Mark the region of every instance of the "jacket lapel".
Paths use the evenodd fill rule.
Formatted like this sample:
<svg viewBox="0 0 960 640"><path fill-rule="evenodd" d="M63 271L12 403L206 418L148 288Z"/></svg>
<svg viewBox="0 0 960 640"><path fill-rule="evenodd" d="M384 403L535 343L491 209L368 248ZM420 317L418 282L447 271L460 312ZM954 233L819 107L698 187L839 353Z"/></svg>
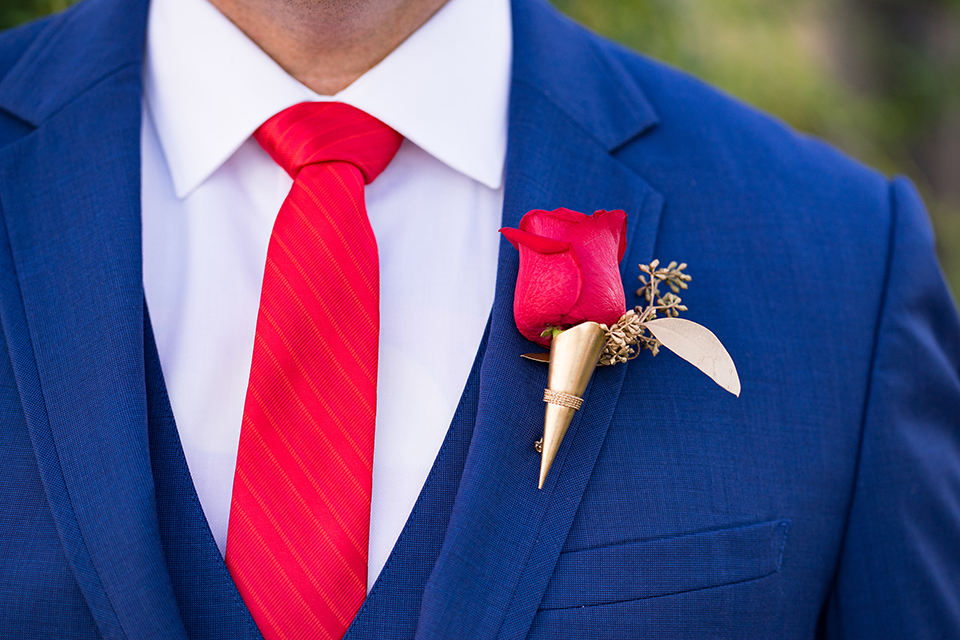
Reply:
<svg viewBox="0 0 960 640"><path fill-rule="evenodd" d="M627 366L598 368L581 409L569 430L542 492L537 489L539 457L532 444L542 435L546 366L520 359L520 354L536 349L516 329L511 308L519 261L518 253L502 239L490 337L481 372L477 422L444 544L424 594L418 638L510 638L526 636L602 446ZM538 0L514 0L514 67L503 225L515 227L526 210L564 207L590 213L598 209L625 209L628 214L628 259L621 267L630 303L639 271L636 262L651 260L663 202L661 196L611 154L618 148L655 124L655 115L636 84L598 44Z"/></svg>
<svg viewBox="0 0 960 640"><path fill-rule="evenodd" d="M91 0L53 19L0 85L0 107L37 128L0 152L0 198L4 219L3 265L17 280L2 283L2 319L43 483L70 563L102 634L108 638L185 638L161 548L148 448L143 353L143 296L141 270L140 187L141 62L147 3Z"/></svg>

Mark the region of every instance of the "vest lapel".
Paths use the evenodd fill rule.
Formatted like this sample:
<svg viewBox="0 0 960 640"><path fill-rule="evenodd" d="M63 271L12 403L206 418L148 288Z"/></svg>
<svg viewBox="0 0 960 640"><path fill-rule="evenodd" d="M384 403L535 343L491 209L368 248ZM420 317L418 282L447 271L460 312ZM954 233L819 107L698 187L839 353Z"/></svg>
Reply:
<svg viewBox="0 0 960 640"><path fill-rule="evenodd" d="M438 556L449 521L476 419L479 390L480 367L485 353L489 331L488 326L451 425L429 475L407 522L388 560L344 640L367 638L371 640L413 638L416 629L424 588Z"/></svg>
<svg viewBox="0 0 960 640"><path fill-rule="evenodd" d="M536 489L540 457L532 445L542 435L546 366L520 359L520 354L533 350L533 345L519 334L513 320L512 303L519 263L518 253L504 240L501 246L489 341L480 372L480 393L476 425L442 550L425 590L417 638L520 638L526 635L555 564L602 445L627 367L599 368L585 397L586 402L568 431L543 490ZM631 258L651 260L663 199L639 177L617 161L611 152L655 123L655 114L631 78L592 41L537 0L514 0L514 67L503 225L515 227L526 210L564 207L590 213L598 209L625 209L628 214L628 247ZM627 262L620 267L631 301L639 268Z"/></svg>
<svg viewBox="0 0 960 640"><path fill-rule="evenodd" d="M164 552L180 612L189 635L194 640L221 638L240 640L262 639L228 572L207 524L187 467L164 383L149 318L146 314L144 332L147 407L149 418L150 458L157 488L157 507ZM476 417L480 366L486 345L485 335L452 424L413 511L377 581L344 639L412 638L416 629L423 589L436 560L449 519Z"/></svg>
<svg viewBox="0 0 960 640"><path fill-rule="evenodd" d="M148 312L144 306L144 349L150 459L156 485L157 512L163 549L180 613L191 640L262 640L262 636L243 601L221 556L204 514L187 465L167 393Z"/></svg>
<svg viewBox="0 0 960 640"><path fill-rule="evenodd" d="M43 483L68 558L102 635L107 638L185 638L161 548L149 460L144 385L142 294L139 207L140 71L146 3L93 0L55 18L2 82L0 107L37 128L0 153L0 205L3 211L6 272L17 276L0 287L4 328Z"/></svg>

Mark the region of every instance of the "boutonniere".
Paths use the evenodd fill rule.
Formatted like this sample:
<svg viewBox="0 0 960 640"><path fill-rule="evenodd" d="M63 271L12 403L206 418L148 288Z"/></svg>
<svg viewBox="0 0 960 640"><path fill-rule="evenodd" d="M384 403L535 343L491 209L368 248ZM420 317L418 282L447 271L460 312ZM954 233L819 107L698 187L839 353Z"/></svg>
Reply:
<svg viewBox="0 0 960 640"><path fill-rule="evenodd" d="M663 346L695 366L726 390L739 397L740 383L733 361L716 336L705 327L677 316L687 310L678 294L687 288L692 277L684 272L688 265L672 262L663 268L657 260L641 266L640 287L637 293L646 303L627 311L618 266L626 251L626 215L624 211L600 211L587 215L561 208L553 211L532 210L523 217L518 229L506 228L500 230L520 253L520 265L514 300L514 316L520 334L551 351L547 353L521 354L525 358L549 364L548 380L543 399L546 404L543 438L536 445L542 456L538 487L542 487L575 412L583 405L583 395L597 366L610 366L630 361L646 348L655 356Z"/></svg>

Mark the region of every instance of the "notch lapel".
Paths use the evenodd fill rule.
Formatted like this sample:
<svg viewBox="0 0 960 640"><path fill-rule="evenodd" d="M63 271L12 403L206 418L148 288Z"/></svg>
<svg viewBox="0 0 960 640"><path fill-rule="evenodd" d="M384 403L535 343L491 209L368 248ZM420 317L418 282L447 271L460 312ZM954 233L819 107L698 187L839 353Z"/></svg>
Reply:
<svg viewBox="0 0 960 640"><path fill-rule="evenodd" d="M148 447L143 351L143 295L141 269L140 185L141 65L147 3L93 0L54 18L0 85L0 107L37 128L0 152L0 205L5 223L0 232L0 266L9 277L1 286L2 320L45 491L69 561L102 635L107 638L169 639L186 638L161 549Z"/></svg>
<svg viewBox="0 0 960 640"><path fill-rule="evenodd" d="M532 445L542 434L546 366L519 358L534 347L515 328L512 307L519 262L518 253L502 238L490 336L481 371L478 418L444 544L425 591L417 638L525 638L573 520L609 426L627 365L599 368L585 396L585 403L569 429L542 491L537 490L540 456ZM628 259L621 265L628 301L635 300L637 262L652 260L663 198L611 153L655 124L655 114L634 81L592 40L538 0L514 0L514 62L503 226L516 227L526 210L564 207L589 213L599 209L625 209L628 214Z"/></svg>

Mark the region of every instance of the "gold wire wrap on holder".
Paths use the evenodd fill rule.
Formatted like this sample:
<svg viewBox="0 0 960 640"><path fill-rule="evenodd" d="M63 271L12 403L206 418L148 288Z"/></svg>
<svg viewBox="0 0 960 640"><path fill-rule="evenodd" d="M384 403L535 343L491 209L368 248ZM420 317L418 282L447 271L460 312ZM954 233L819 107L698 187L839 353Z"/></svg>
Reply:
<svg viewBox="0 0 960 640"><path fill-rule="evenodd" d="M558 406L571 408L578 411L582 406L584 401L582 398L566 393L545 389L544 394L544 402Z"/></svg>
<svg viewBox="0 0 960 640"><path fill-rule="evenodd" d="M544 397L545 403L543 440L541 456L541 466L538 487L542 489L552 463L558 453L563 439L577 411L583 404L582 398L595 370L606 341L606 333L599 323L585 322L559 333L552 339L550 349L550 360Z"/></svg>

